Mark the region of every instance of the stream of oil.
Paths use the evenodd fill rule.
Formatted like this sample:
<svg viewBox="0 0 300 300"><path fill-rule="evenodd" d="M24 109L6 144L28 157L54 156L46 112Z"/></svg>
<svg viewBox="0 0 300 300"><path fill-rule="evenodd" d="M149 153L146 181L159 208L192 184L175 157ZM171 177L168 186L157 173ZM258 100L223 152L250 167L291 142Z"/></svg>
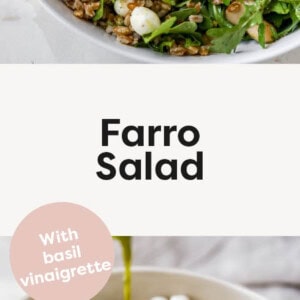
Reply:
<svg viewBox="0 0 300 300"><path fill-rule="evenodd" d="M123 277L123 300L131 300L131 257L132 259L131 252L131 237L125 236L118 236L113 238L121 243L123 260L125 271Z"/></svg>

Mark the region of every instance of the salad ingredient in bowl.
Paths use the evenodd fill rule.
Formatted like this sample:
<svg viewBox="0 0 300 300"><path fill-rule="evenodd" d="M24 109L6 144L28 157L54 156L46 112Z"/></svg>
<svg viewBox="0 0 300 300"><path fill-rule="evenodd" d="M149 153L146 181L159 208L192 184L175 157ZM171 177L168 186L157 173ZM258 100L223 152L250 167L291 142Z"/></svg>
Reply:
<svg viewBox="0 0 300 300"><path fill-rule="evenodd" d="M207 55L211 53L232 53L242 41L255 40L264 48L269 44L298 29L300 22L300 0L165 0L63 0L74 12L74 16L90 21L106 30L106 32L115 36L120 43L137 47L145 47L160 52L178 56L189 55Z"/></svg>

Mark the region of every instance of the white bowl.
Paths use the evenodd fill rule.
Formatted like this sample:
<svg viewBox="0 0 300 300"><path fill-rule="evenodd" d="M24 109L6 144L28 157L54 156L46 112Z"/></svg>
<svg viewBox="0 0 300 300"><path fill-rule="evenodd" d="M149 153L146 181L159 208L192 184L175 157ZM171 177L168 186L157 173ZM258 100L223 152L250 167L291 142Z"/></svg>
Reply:
<svg viewBox="0 0 300 300"><path fill-rule="evenodd" d="M139 268L133 268L132 279L132 300L149 300L154 296L168 296L176 294L184 294L189 296L191 300L266 300L265 298L239 286L209 277L199 276L189 272L176 270L177 269L161 269L157 268L141 267ZM103 290L95 297L91 300L122 300L122 280L123 272L120 270L114 272Z"/></svg>
<svg viewBox="0 0 300 300"><path fill-rule="evenodd" d="M60 0L41 0L45 6L57 19L61 21L62 26L68 26L82 36L84 44L84 38L87 38L101 47L105 48L108 50L133 59L140 62L149 63L252 63L266 60L287 52L299 46L300 46L300 30L298 30L271 45L266 49L262 49L255 41L243 42L238 48L236 53L228 55L226 54L217 54L204 57L193 57L189 56L183 57L176 57L157 53L149 49L136 48L123 45L116 41L115 37L108 34L100 28L95 26L91 23L80 20L78 18L74 17L70 9L66 7L64 3Z"/></svg>

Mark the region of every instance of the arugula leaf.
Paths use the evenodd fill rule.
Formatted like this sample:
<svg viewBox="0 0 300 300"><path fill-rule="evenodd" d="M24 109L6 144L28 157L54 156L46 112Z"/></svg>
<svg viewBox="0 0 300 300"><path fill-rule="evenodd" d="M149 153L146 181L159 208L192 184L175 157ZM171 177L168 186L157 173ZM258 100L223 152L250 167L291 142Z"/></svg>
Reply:
<svg viewBox="0 0 300 300"><path fill-rule="evenodd" d="M179 34L177 33L184 34L189 34L195 32L197 28L197 24L194 22L184 22L170 29L169 32L170 33Z"/></svg>
<svg viewBox="0 0 300 300"><path fill-rule="evenodd" d="M176 0L163 0L161 1L172 6L175 6L176 4Z"/></svg>
<svg viewBox="0 0 300 300"><path fill-rule="evenodd" d="M270 4L271 0L256 0L254 4L245 6L246 9L244 14L239 21L239 23L231 28L225 28L227 27L219 28L212 28L207 31L207 35L212 38L210 50L213 52L222 53L230 53L235 50L238 45L242 40L247 30L251 27L263 23L263 13L267 6ZM261 45L264 45L264 39L263 35L264 31L263 29L264 25L260 26L260 41Z"/></svg>
<svg viewBox="0 0 300 300"><path fill-rule="evenodd" d="M282 2L293 4L300 4L300 0L279 0Z"/></svg>
<svg viewBox="0 0 300 300"><path fill-rule="evenodd" d="M197 29L197 24L194 22L184 22L179 24L179 25L172 27L176 21L176 17L172 17L161 24L159 28L158 28L149 35L144 36L144 43L148 43L157 37L163 34L194 34Z"/></svg>
<svg viewBox="0 0 300 300"><path fill-rule="evenodd" d="M238 45L241 41L246 32L246 28L237 25L231 28L213 28L207 31L208 36L213 38L212 43L212 47L211 45L210 49L212 52L221 53L225 53L230 54Z"/></svg>
<svg viewBox="0 0 300 300"><path fill-rule="evenodd" d="M204 5L201 9L201 14L203 17L203 22L199 24L198 25L201 31L204 31L213 27L214 27L213 20L211 17L209 12L205 6Z"/></svg>
<svg viewBox="0 0 300 300"><path fill-rule="evenodd" d="M199 46L201 45L200 41L196 40L192 40L191 38L186 38L184 46L187 48L193 46Z"/></svg>
<svg viewBox="0 0 300 300"><path fill-rule="evenodd" d="M96 12L95 17L94 15L93 20L94 22L99 20L103 17L104 13L104 1L106 0L100 0L100 6Z"/></svg>
<svg viewBox="0 0 300 300"><path fill-rule="evenodd" d="M297 3L293 4L295 12L295 16L300 22L300 1L299 3L295 4Z"/></svg>
<svg viewBox="0 0 300 300"><path fill-rule="evenodd" d="M224 13L223 9L221 5L215 5L211 3L209 3L209 11L210 15L214 18L220 27L228 27L230 28L234 26L224 18Z"/></svg>
<svg viewBox="0 0 300 300"><path fill-rule="evenodd" d="M290 10L290 5L288 3L280 1L273 1L272 3L271 1L269 8L268 6L268 10L271 12L274 12L278 14L288 14Z"/></svg>
<svg viewBox="0 0 300 300"><path fill-rule="evenodd" d="M274 40L286 35L300 27L300 0L251 0L251 4L243 0L239 0L245 7L245 12L236 25L232 24L225 17L225 9L233 0L223 0L223 4L218 5L214 5L211 0L202 0L201 14L204 21L198 24L188 21L189 16L199 14L198 10L194 8L186 8L187 0L161 0L171 5L172 9L167 18L157 29L150 34L144 35L138 46L147 47L160 52L168 52L169 48L176 42L188 47L193 46L206 45L210 44L210 52L229 53L235 50L241 41L255 38L264 49L266 44L265 37L266 30L269 30L269 23L271 24L270 28ZM104 13L104 1L115 1L113 0L99 0L101 4L93 20L96 21L102 18ZM255 25L254 34L247 34L248 30ZM195 3L200 0L189 0Z"/></svg>
<svg viewBox="0 0 300 300"><path fill-rule="evenodd" d="M300 1L291 1L293 2L290 10L289 17L289 22L287 26L278 31L277 37L278 39L292 32L298 28L300 24ZM290 0L284 0L284 2L288 1Z"/></svg>
<svg viewBox="0 0 300 300"><path fill-rule="evenodd" d="M286 17L285 15L282 15L274 13L271 13L265 16L265 17L268 22L273 24L276 28L279 28L283 23Z"/></svg>
<svg viewBox="0 0 300 300"><path fill-rule="evenodd" d="M265 23L263 22L259 24L258 31L258 41L262 48L265 48Z"/></svg>
<svg viewBox="0 0 300 300"><path fill-rule="evenodd" d="M167 34L176 21L176 17L171 17L164 22L155 30L150 34L143 37L145 43L148 43L157 37L163 34Z"/></svg>
<svg viewBox="0 0 300 300"><path fill-rule="evenodd" d="M165 41L159 44L158 51L162 53L165 52L165 49L169 49L173 46L174 42L174 40L170 41Z"/></svg>
<svg viewBox="0 0 300 300"><path fill-rule="evenodd" d="M177 8L181 8L185 6L186 6L189 1L190 0L185 0L187 1L184 1L180 3L179 2L176 6Z"/></svg>
<svg viewBox="0 0 300 300"><path fill-rule="evenodd" d="M185 21L190 15L194 15L199 13L198 12L195 8L186 8L188 9L183 9L176 11L175 11L171 13L170 14L171 17L176 17L178 22L180 22Z"/></svg>
<svg viewBox="0 0 300 300"><path fill-rule="evenodd" d="M202 37L201 33L200 33L196 31L196 32L189 34L189 37L193 38L193 40L197 41L202 42Z"/></svg>

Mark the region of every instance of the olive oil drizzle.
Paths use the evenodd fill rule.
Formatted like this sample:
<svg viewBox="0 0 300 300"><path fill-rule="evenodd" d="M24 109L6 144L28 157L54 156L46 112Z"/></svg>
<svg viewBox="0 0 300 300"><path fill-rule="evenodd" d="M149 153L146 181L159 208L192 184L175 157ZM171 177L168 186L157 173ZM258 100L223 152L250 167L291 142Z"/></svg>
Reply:
<svg viewBox="0 0 300 300"><path fill-rule="evenodd" d="M131 237L125 236L116 236L118 237L114 237L114 239L119 241L121 245L122 249L122 253L124 266L125 270L123 277L123 300L131 300L131 258L132 260L131 251Z"/></svg>

